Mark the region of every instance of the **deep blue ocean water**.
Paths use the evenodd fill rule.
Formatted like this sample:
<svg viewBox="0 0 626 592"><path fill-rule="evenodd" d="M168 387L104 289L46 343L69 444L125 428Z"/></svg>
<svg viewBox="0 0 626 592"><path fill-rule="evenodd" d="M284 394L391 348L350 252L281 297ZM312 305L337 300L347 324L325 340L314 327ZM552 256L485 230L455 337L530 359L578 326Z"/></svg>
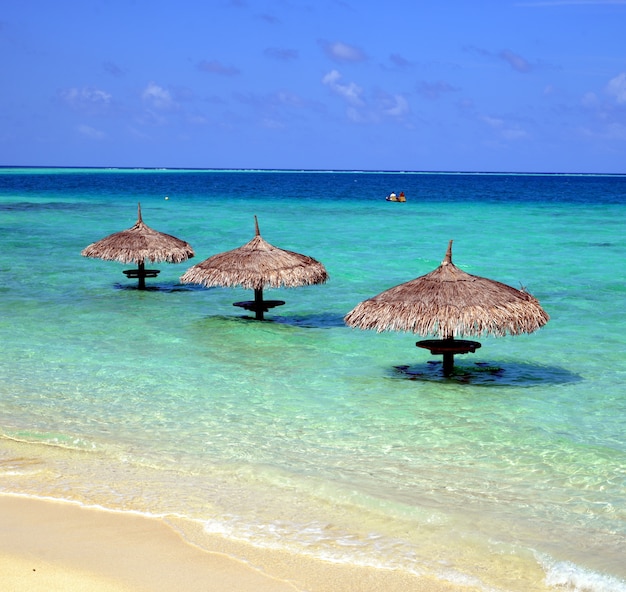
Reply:
<svg viewBox="0 0 626 592"><path fill-rule="evenodd" d="M626 244L626 176L270 171L19 169L0 169L0 491L60 499L168 517L200 546L203 533L343 562L405 570L487 590L626 590L626 387ZM342 319L358 302L437 268L452 238L454 263L463 270L529 290L552 317L547 326L530 335L480 338L481 350L458 358L455 376L442 378L440 360L414 345L421 337L403 333L378 333L347 328ZM178 279L193 263L244 244L253 237L256 214L263 238L275 246L312 256L323 263L331 276L326 285L265 290L266 297L287 301L259 323L231 303L252 297L247 290L182 285ZM140 201L145 224L190 242L196 257L184 264L149 264L162 272L142 292L121 273L128 265L80 257L84 246L135 223ZM390 191L405 191L408 203L387 203L384 198Z"/></svg>

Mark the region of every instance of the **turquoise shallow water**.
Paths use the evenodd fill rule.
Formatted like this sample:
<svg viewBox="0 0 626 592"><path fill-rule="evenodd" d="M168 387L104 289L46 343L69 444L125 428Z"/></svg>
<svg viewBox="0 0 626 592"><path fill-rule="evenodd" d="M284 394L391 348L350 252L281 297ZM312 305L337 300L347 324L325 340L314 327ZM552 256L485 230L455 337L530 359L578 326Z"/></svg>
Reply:
<svg viewBox="0 0 626 592"><path fill-rule="evenodd" d="M623 426L626 415L625 226L626 178L609 176L413 174L409 173L0 169L0 344L0 490L169 516L183 532L202 545L198 531L338 561L408 570L490 590L626 590L626 445ZM454 263L465 271L529 289L551 316L549 324L533 335L485 339L477 353L457 357L457 373L450 379L441 378L440 365L407 334L366 332L345 327L342 317L361 300L434 269L441 262L449 239L454 239ZM177 281L187 268L214 254L241 246L254 236L254 215L267 242L320 259L331 275L327 285L265 292L288 303L268 314L266 323L253 321L231 303L251 297L245 290L184 286ZM162 273L141 292L121 272L127 265L83 258L79 252L91 242L135 224L138 200L147 225L189 241L197 257L180 265L157 264ZM391 190L407 192L408 203L394 205L383 200Z"/></svg>

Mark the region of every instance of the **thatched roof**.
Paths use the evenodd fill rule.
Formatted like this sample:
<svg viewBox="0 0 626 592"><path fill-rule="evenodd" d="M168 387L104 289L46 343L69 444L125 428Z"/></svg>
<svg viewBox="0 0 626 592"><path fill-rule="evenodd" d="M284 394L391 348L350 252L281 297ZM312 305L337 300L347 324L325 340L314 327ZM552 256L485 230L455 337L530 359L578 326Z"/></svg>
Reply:
<svg viewBox="0 0 626 592"><path fill-rule="evenodd" d="M273 246L260 237L258 222L255 215L255 237L241 247L215 255L191 267L181 278L181 282L201 284L207 287L219 286L224 287L242 286L243 288L259 290L265 287L294 287L324 283L329 277L322 263L310 257Z"/></svg>
<svg viewBox="0 0 626 592"><path fill-rule="evenodd" d="M432 335L442 338L487 335L502 336L509 334L531 333L541 327L549 320L549 316L540 306L538 300L524 290L519 290L499 282L466 273L452 264L452 241L450 241L445 258L438 268L425 275L387 290L376 296L362 302L346 315L345 322L349 326L365 329L374 329L380 332L389 330L412 332L423 336Z"/></svg>
<svg viewBox="0 0 626 592"><path fill-rule="evenodd" d="M143 222L139 203L138 208L138 220L132 228L112 234L86 247L81 253L85 257L97 258L125 263L142 263L146 260L157 262L179 263L194 256L194 252L191 246L186 242L168 234L162 233L152 229Z"/></svg>

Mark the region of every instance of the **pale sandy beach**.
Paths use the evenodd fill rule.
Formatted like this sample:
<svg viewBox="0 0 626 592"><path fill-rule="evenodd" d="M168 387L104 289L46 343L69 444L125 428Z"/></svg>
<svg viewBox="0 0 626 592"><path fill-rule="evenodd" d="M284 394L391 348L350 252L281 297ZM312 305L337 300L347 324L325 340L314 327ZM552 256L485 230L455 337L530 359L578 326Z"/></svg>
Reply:
<svg viewBox="0 0 626 592"><path fill-rule="evenodd" d="M0 499L0 588L5 592L32 592L58 590L101 592L153 592L186 591L291 592L295 591L324 592L358 591L363 592L412 590L447 591L456 589L426 578L419 578L391 571L340 565L277 553L236 546L238 555L251 563L236 559L223 552L207 552L188 543L163 521L140 516L85 508L72 504L3 495Z"/></svg>

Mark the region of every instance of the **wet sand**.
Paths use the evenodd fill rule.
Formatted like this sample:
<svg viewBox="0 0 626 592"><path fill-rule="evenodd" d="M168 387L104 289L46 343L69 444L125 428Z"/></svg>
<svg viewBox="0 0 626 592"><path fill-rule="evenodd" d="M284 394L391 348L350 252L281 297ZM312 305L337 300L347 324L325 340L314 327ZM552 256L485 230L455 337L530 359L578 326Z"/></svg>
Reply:
<svg viewBox="0 0 626 592"><path fill-rule="evenodd" d="M87 508L73 504L0 494L0 588L5 592L33 592L55 590L102 592L171 592L181 590L188 592L295 592L337 592L358 590L362 592L423 591L451 591L456 588L425 578L420 578L391 571L328 563L280 552L261 550L225 542L224 547L236 548L238 557L245 557L248 562L237 559L224 552L203 550L185 541L176 531L161 520L138 515Z"/></svg>

